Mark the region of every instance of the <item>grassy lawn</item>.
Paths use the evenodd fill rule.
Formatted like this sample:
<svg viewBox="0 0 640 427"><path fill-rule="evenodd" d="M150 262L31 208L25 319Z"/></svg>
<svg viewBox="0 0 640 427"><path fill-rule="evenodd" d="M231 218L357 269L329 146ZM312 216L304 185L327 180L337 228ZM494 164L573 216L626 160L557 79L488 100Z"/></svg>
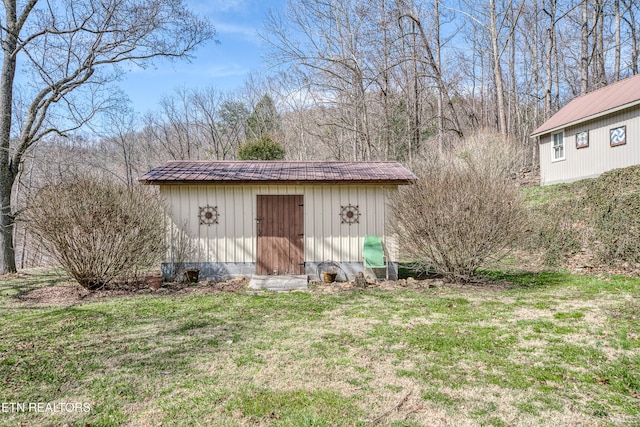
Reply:
<svg viewBox="0 0 640 427"><path fill-rule="evenodd" d="M44 286L61 285L56 275L40 274L0 281L0 402L88 402L89 412L37 413L0 412L0 425L164 425L272 425L279 426L380 425L400 426L477 425L511 426L516 425L640 425L640 280L621 277L601 278L554 273L494 274L497 283L484 287L439 287L424 289L356 290L337 293L237 294L171 296L147 295L106 299L69 306L32 306L15 296Z"/></svg>

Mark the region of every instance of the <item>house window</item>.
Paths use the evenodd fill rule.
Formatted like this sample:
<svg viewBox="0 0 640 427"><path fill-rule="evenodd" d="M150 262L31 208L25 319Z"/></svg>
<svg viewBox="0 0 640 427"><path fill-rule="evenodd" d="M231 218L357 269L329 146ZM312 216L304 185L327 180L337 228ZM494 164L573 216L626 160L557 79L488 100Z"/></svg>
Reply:
<svg viewBox="0 0 640 427"><path fill-rule="evenodd" d="M588 131L583 131L576 134L576 147L577 149L584 148L589 146Z"/></svg>
<svg viewBox="0 0 640 427"><path fill-rule="evenodd" d="M610 146L615 146L622 145L626 144L626 126L619 126L621 127L614 128L610 130Z"/></svg>
<svg viewBox="0 0 640 427"><path fill-rule="evenodd" d="M565 159L565 149L564 136L563 132L559 132L552 135L553 144L552 147L552 161L557 161Z"/></svg>

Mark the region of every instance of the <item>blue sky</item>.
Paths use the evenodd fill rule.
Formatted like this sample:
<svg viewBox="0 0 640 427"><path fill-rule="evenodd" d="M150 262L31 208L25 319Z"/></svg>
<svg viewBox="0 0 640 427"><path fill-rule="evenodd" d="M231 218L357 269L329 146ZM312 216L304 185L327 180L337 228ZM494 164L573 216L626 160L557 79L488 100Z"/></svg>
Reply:
<svg viewBox="0 0 640 427"><path fill-rule="evenodd" d="M202 87L211 86L223 92L240 88L250 71L259 71L262 66L262 42L256 32L262 29L269 10L279 13L284 11L286 0L185 0L188 5L197 13L210 19L215 27L219 44L212 42L200 47L195 53L196 57L191 63L181 61L174 63L160 62L146 69L135 69L128 73L118 85L128 95L135 110L141 113L156 109L162 95L172 93L176 87Z"/></svg>

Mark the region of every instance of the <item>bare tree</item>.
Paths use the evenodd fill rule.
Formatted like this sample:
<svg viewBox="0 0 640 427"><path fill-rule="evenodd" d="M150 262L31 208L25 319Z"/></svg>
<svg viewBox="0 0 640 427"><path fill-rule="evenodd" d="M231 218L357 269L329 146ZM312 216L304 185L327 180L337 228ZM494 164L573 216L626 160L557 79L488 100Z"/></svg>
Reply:
<svg viewBox="0 0 640 427"><path fill-rule="evenodd" d="M580 94L583 95L587 93L589 80L589 34L590 32L588 26L588 0L582 0L581 5L581 59L580 68L581 72L580 79Z"/></svg>
<svg viewBox="0 0 640 427"><path fill-rule="evenodd" d="M417 13L406 4L402 4L401 0L399 19L407 19L415 24L413 27L417 32L421 41L420 47L422 48L421 54L424 58L425 63L430 69L438 91L438 97L442 97L449 113L448 118L450 124L447 129L456 133L460 137L464 136L462 128L459 120L457 111L453 103L443 71L441 67L440 52L435 54L423 25L422 21ZM438 40L436 47L441 46Z"/></svg>
<svg viewBox="0 0 640 427"><path fill-rule="evenodd" d="M594 71L593 74L593 82L596 89L607 84L605 65L604 31L604 18L605 20L603 0L593 0L593 23L595 30L594 34L593 57L592 63Z"/></svg>
<svg viewBox="0 0 640 427"><path fill-rule="evenodd" d="M514 35L521 15L524 9L524 2L512 2L498 3L494 0L489 0L485 3L476 3L464 2L464 10L457 10L457 13L469 21L471 30L474 34L470 38L485 38L490 51L491 71L495 101L495 115L499 131L505 136L509 133L507 103L505 98L506 86L504 81L503 54L507 49L511 49L514 41Z"/></svg>
<svg viewBox="0 0 640 427"><path fill-rule="evenodd" d="M637 29L639 26L636 18L636 14L638 7L638 3L633 0L621 0L623 5L624 5L625 11L622 15L622 20L626 23L629 33L630 45L630 67L632 75L638 74L638 64L639 52L638 41L639 35Z"/></svg>
<svg viewBox="0 0 640 427"><path fill-rule="evenodd" d="M503 50L500 46L498 16L495 0L489 0L489 31L491 43L493 62L493 72L497 103L497 112L499 128L500 132L505 136L507 132L506 111L504 96L504 90L502 64L502 54Z"/></svg>
<svg viewBox="0 0 640 427"><path fill-rule="evenodd" d="M362 0L318 1L297 1L288 18L272 19L266 31L278 65L288 67L287 82L296 81L286 96L304 93L305 103L296 113L296 120L283 121L296 129L283 129L288 138L299 138L307 148L319 141L321 149L338 158L356 159L365 156L399 159L410 163L437 138L440 146L450 146L457 133L471 134L479 127L500 131L505 136L520 140L526 146L529 165L537 163L537 145L529 139L530 132L571 98L639 71L638 2L627 0L482 0L380 0L366 2ZM297 157L312 150L293 150ZM287 141L288 146L299 142Z"/></svg>
<svg viewBox="0 0 640 427"><path fill-rule="evenodd" d="M548 0L548 4L545 5L544 11L548 18L549 23L547 29L548 41L545 60L545 76L546 78L544 94L544 113L545 119L551 116L553 112L552 103L553 99L554 79L554 63L558 62L557 53L557 41L556 26L558 22L557 9L557 0Z"/></svg>
<svg viewBox="0 0 640 427"><path fill-rule="evenodd" d="M136 131L137 121L135 113L129 105L123 105L119 108L113 108L106 114L104 128L100 131L102 138L96 148L98 156L93 163L96 168L105 171L123 180L129 190L133 189L137 182L136 177L141 171L139 167L139 151L137 142L138 136ZM104 161L109 159L114 157L113 161Z"/></svg>
<svg viewBox="0 0 640 427"><path fill-rule="evenodd" d="M51 1L26 0L4 0L4 17L0 29L2 44L2 68L0 76L0 243L0 273L16 271L13 235L15 208L12 203L12 191L23 157L29 148L50 134L64 134L80 127L109 105L110 99L105 84L117 78L123 71L119 64L129 63L143 65L156 58L185 58L198 46L213 36L213 31L208 22L202 20L188 10L181 0L143 0L132 2L121 0L67 0ZM13 111L17 73L27 73L28 89L24 89L24 111ZM16 121L16 115L22 115L22 120Z"/></svg>
<svg viewBox="0 0 640 427"><path fill-rule="evenodd" d="M245 124L249 113L244 103L238 99L239 95L226 95L210 87L192 89L176 88L173 93L162 98L158 110L145 115L143 132L146 148L150 157L156 158L156 163L168 160L205 159L226 159L234 157L238 147L245 140Z"/></svg>
<svg viewBox="0 0 640 427"><path fill-rule="evenodd" d="M614 59L614 81L620 80L621 62L621 19L620 0L614 0L614 17L615 35L614 50L615 54Z"/></svg>
<svg viewBox="0 0 640 427"><path fill-rule="evenodd" d="M226 144L219 130L219 124L220 120L218 116L220 105L224 99L221 93L210 87L199 90L194 90L191 95L191 101L195 116L194 120L197 131L201 136L205 144L206 156L218 159L224 159L235 151Z"/></svg>
<svg viewBox="0 0 640 427"><path fill-rule="evenodd" d="M291 72L300 72L305 85L323 96L325 104L331 103L336 107L335 112L340 112L333 124L342 128L350 136L351 158L357 160L371 158L373 150L373 140L371 136L371 124L367 101L367 94L374 81L373 70L368 53L368 40L363 35L363 30L376 11L376 7L368 2L360 0L318 1L314 0L301 0L295 4L291 4L287 12L287 23L280 17L272 15L269 19L263 36L271 49L270 58L274 65L291 67Z"/></svg>

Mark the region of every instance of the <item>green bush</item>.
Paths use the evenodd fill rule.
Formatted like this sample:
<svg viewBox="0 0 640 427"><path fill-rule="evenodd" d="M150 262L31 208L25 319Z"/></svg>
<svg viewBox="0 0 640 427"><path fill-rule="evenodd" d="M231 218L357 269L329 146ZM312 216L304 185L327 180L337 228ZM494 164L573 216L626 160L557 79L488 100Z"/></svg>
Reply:
<svg viewBox="0 0 640 427"><path fill-rule="evenodd" d="M239 147L238 154L238 159L243 160L283 160L286 152L282 146L268 137L264 136L259 139L246 142L246 143Z"/></svg>
<svg viewBox="0 0 640 427"><path fill-rule="evenodd" d="M620 195L609 200L598 209L594 211L594 232L591 240L597 262L608 265L615 265L626 262L634 263L640 263L640 193Z"/></svg>
<svg viewBox="0 0 640 427"><path fill-rule="evenodd" d="M602 265L613 266L618 266L624 263L640 263L640 167L635 166L627 168L612 170L589 182L583 201L583 211L590 216L590 233L588 237L588 242L595 256L595 262Z"/></svg>
<svg viewBox="0 0 640 427"><path fill-rule="evenodd" d="M97 290L117 278L122 277L138 268L150 266L158 262L165 253L163 208L159 198L139 187L129 190L126 186L94 178L79 178L68 182L44 187L30 199L24 218L30 231L40 238L45 249L80 285L90 290Z"/></svg>
<svg viewBox="0 0 640 427"><path fill-rule="evenodd" d="M580 209L579 205L574 198L551 201L539 206L530 207L530 213L529 238L523 242L525 249L541 254L543 264L548 266L555 267L562 265L572 256L579 252L582 247L582 231L578 222Z"/></svg>
<svg viewBox="0 0 640 427"><path fill-rule="evenodd" d="M609 171L596 178L558 186L542 188L541 193L554 195L531 205L532 230L531 249L542 251L544 264L553 266L562 265L567 259L581 250L594 256L589 262L596 267L618 268L628 264L640 264L640 165L626 168Z"/></svg>

